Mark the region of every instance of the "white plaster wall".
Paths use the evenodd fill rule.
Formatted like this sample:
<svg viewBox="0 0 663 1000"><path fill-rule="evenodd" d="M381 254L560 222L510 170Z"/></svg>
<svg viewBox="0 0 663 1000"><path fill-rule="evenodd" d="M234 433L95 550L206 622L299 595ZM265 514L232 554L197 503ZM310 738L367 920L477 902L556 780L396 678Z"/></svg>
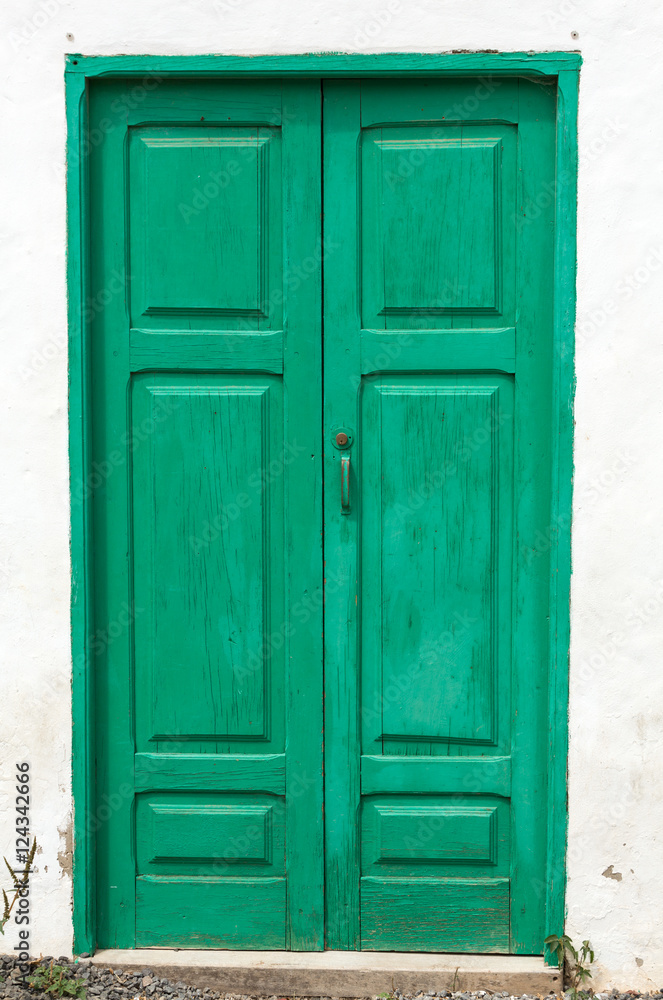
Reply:
<svg viewBox="0 0 663 1000"><path fill-rule="evenodd" d="M70 700L68 502L63 53L273 53L331 51L581 50L578 318L569 801L568 930L576 939L589 937L597 950L597 984L637 988L663 984L663 526L663 204L660 53L663 47L663 7L655 0L455 0L215 0L141 0L4 0L2 7L2 237L0 249L2 487L0 493L0 652L2 659L0 747L0 853L13 854L13 763L28 759L33 775L32 823L42 845L33 886L33 951L57 955L71 950L71 884L66 833L70 817ZM2 945L13 947L17 930L12 924Z"/></svg>

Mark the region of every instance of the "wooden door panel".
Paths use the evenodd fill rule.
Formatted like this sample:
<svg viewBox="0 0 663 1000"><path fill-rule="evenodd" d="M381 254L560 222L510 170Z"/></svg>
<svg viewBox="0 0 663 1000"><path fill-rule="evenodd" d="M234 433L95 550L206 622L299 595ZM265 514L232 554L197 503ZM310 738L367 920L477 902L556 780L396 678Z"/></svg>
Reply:
<svg viewBox="0 0 663 1000"><path fill-rule="evenodd" d="M100 81L91 88L90 124L113 123L91 155L92 279L95 290L122 285L93 320L94 460L111 470L93 497L97 628L111 630L119 607L129 607L124 626L96 658L99 794L120 802L98 834L99 944L117 947L149 946L320 949L323 945L321 588L320 413L321 325L320 87L316 82L165 80L119 118L112 111L128 81Z"/></svg>
<svg viewBox="0 0 663 1000"><path fill-rule="evenodd" d="M286 943L284 919L286 897L284 825L283 801L272 796L201 792L173 791L145 793L137 797L136 837L137 847L137 946L159 943L182 947L255 947L284 948ZM206 907L204 915L194 913L196 904Z"/></svg>
<svg viewBox="0 0 663 1000"><path fill-rule="evenodd" d="M346 251L328 261L325 280L325 425L332 443L325 462L326 572L346 574L353 592L331 596L326 608L326 716L328 724L326 795L336 808L326 832L328 881L327 922L329 946L384 950L541 952L544 900L531 889L545 879L546 640L547 558L527 559L528 548L550 520L550 374L552 331L552 217L548 210L529 220L522 209L554 180L555 93L552 87L503 78L495 80L330 81L324 85L325 232ZM333 446L334 428L347 427L353 437L344 450L350 465L350 510L339 505L340 448Z"/></svg>
<svg viewBox="0 0 663 1000"><path fill-rule="evenodd" d="M512 384L509 377L486 379L423 379L415 377L374 381L365 387L361 429L363 627L361 673L363 754L381 755L383 780L402 754L408 760L455 755L456 773L451 776L465 792L472 788L476 754L510 754L510 619L512 464ZM361 865L361 947L388 948L397 940L405 950L465 949L509 950L509 801L495 798L489 813L478 814L470 796L461 798L445 783L446 771L431 768L420 776L408 807L402 800L395 808L383 797L364 798L362 813L380 811L391 820L380 824L380 858L369 867ZM422 819L418 813L431 794L447 792L445 804ZM479 816L483 821L484 854L477 864L476 839ZM504 846L499 870L492 850L498 829ZM452 918L461 896L462 932ZM435 914L435 924L419 917L422 906ZM411 845L418 837L424 839L416 856ZM501 430L497 414L503 413L507 427ZM399 858L384 869L388 856Z"/></svg>
<svg viewBox="0 0 663 1000"><path fill-rule="evenodd" d="M362 879L362 949L438 952L509 952L509 923L510 905L508 880L434 879L418 878Z"/></svg>
<svg viewBox="0 0 663 1000"><path fill-rule="evenodd" d="M508 712L510 701L510 620L513 388L510 376L437 378L413 376L373 379L363 388L361 429L362 575L366 588L363 593L362 668L362 744L364 753L407 754L439 754L468 753L471 746L494 746L509 751Z"/></svg>
<svg viewBox="0 0 663 1000"><path fill-rule="evenodd" d="M133 379L132 420L136 445L132 460L134 591L139 612L135 624L136 660L142 665L136 679L137 751L226 753L240 748L276 752L284 749L283 716L284 670L283 649L275 649L265 658L271 621L283 621L283 478L265 483L257 473L283 454L283 414L280 378L178 375L143 375ZM140 428L154 426L160 420L159 431L139 438Z"/></svg>
<svg viewBox="0 0 663 1000"><path fill-rule="evenodd" d="M514 126L440 122L435 125L421 122L403 125L364 127L361 134L361 188L362 326L367 329L429 329L467 327L498 327L513 323L515 232L514 228L516 132Z"/></svg>
<svg viewBox="0 0 663 1000"><path fill-rule="evenodd" d="M139 877L136 881L136 947L229 948L242 950L283 949L289 945L282 916L287 906L285 879L234 879L225 881L217 877L187 881L179 877Z"/></svg>
<svg viewBox="0 0 663 1000"><path fill-rule="evenodd" d="M131 280L131 328L169 331L281 329L282 302L269 300L282 282L282 258L281 137L279 128L226 126L132 127L129 137Z"/></svg>
<svg viewBox="0 0 663 1000"><path fill-rule="evenodd" d="M144 795L138 801L137 828L141 834L137 839L137 866L139 875L161 874L170 875L206 875L215 869L230 876L247 876L258 875L285 876L283 823L279 822L275 801L269 796L255 796L179 791L173 792L155 792Z"/></svg>
<svg viewBox="0 0 663 1000"><path fill-rule="evenodd" d="M425 877L476 877L509 876L509 843L508 802L497 797L468 794L437 796L414 794L373 796L366 799L362 814L362 873L377 878L392 876Z"/></svg>

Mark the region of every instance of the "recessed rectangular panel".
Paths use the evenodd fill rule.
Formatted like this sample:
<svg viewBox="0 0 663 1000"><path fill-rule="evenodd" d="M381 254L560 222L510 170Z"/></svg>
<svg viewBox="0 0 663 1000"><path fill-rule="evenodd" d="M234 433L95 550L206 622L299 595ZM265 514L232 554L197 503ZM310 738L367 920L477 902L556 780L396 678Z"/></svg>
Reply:
<svg viewBox="0 0 663 1000"><path fill-rule="evenodd" d="M501 952L509 951L509 879L415 879L364 877L361 881L361 947L368 950L401 951Z"/></svg>
<svg viewBox="0 0 663 1000"><path fill-rule="evenodd" d="M281 386L278 379L219 376L147 376L136 379L132 398L134 517L133 546L136 610L135 618L137 691L136 717L139 749L159 748L195 752L192 742L211 753L270 737L270 718L276 733L280 732L283 667L281 647L268 641L270 620L282 621L282 476L265 477L281 443Z"/></svg>
<svg viewBox="0 0 663 1000"><path fill-rule="evenodd" d="M261 878L219 879L140 876L136 880L136 947L175 947L195 949L210 948L268 950L280 950L286 948L286 878Z"/></svg>
<svg viewBox="0 0 663 1000"><path fill-rule="evenodd" d="M504 228L505 207L514 212L515 172L513 133L504 127L413 124L407 127L364 129L362 136L362 315L364 328L408 329L487 325L495 326L496 319L512 311L512 274L505 289L505 270L512 271L513 234Z"/></svg>
<svg viewBox="0 0 663 1000"><path fill-rule="evenodd" d="M493 795L476 795L422 794L413 789L411 794L373 796L364 798L362 809L362 874L369 876L390 876L424 878L446 876L479 877L509 875L509 800Z"/></svg>
<svg viewBox="0 0 663 1000"><path fill-rule="evenodd" d="M283 805L277 797L221 793L172 791L144 793L137 799L136 834L139 874L176 875L234 876L247 874L281 875L284 870Z"/></svg>
<svg viewBox="0 0 663 1000"><path fill-rule="evenodd" d="M497 142L453 140L439 135L428 138L383 138L376 143L380 151L383 201L382 228L385 288L384 310L415 310L430 307L490 309L496 307L496 215L496 179L499 167ZM404 246L416 251L408 260L403 257Z"/></svg>
<svg viewBox="0 0 663 1000"><path fill-rule="evenodd" d="M386 862L411 861L429 861L482 863L491 864L495 862L495 809L490 807L447 807L422 803L418 806L387 804L376 806L379 834L379 860Z"/></svg>
<svg viewBox="0 0 663 1000"><path fill-rule="evenodd" d="M282 295L278 296L281 271L280 130L263 127L208 127L147 127L131 130L129 219L131 255L131 326L155 330L244 330L279 329Z"/></svg>
<svg viewBox="0 0 663 1000"><path fill-rule="evenodd" d="M378 740L386 753L449 753L444 747L455 744L497 744L500 709L509 704L510 535L511 495L512 383L508 377L403 377L366 384L364 395L363 438L363 473L365 573L371 582L364 595L363 696L362 716L365 752L372 753ZM379 531L380 545L372 538Z"/></svg>

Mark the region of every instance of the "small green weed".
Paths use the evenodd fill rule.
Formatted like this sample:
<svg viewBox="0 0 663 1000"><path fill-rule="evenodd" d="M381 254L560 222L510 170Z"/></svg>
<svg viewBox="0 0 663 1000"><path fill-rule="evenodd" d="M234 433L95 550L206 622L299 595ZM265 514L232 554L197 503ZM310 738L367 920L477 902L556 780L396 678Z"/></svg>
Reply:
<svg viewBox="0 0 663 1000"><path fill-rule="evenodd" d="M84 1000L85 996L85 988L83 983L70 977L68 967L56 965L52 961L50 966L38 966L28 979L28 985L35 990L40 990L50 996L60 998L66 997Z"/></svg>
<svg viewBox="0 0 663 1000"><path fill-rule="evenodd" d="M34 860L37 844L35 839L25 861L25 867L21 876L19 876L10 865L6 858L3 858L12 880L12 890L14 894L10 904L9 899L5 890L2 890L3 904L3 911L0 920L0 933L4 935L4 928L10 917L12 909L27 887L30 873Z"/></svg>
<svg viewBox="0 0 663 1000"><path fill-rule="evenodd" d="M569 990L572 1000L588 1000L593 994L592 988L580 989L592 976L589 965L594 962L594 952L589 940L584 940L579 950L575 947L571 938L564 935L551 935L546 938L544 943L557 955L558 966L562 974L564 988Z"/></svg>

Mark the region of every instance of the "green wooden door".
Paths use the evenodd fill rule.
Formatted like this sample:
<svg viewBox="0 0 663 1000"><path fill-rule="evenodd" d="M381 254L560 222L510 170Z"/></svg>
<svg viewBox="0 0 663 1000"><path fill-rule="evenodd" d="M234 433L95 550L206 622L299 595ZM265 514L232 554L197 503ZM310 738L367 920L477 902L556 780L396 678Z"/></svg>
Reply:
<svg viewBox="0 0 663 1000"><path fill-rule="evenodd" d="M541 952L544 927L548 564L538 540L549 522L553 223L545 209L530 219L525 210L554 178L555 88L522 81L171 81L100 81L90 91L91 134L101 136L90 156L92 385L92 525L95 566L95 667L97 718L97 883L99 943L106 946Z"/></svg>
<svg viewBox="0 0 663 1000"><path fill-rule="evenodd" d="M99 82L91 93L91 135L104 135L91 157L92 330L95 481L93 540L97 569L97 689L99 810L97 894L100 943L117 947L152 946L320 949L323 943L321 430L320 83L153 81Z"/></svg>
<svg viewBox="0 0 663 1000"><path fill-rule="evenodd" d="M555 88L544 84L499 80L331 82L324 87L325 235L341 249L325 262L325 572L352 582L329 592L326 602L326 903L328 947L376 950L542 952L546 834L547 666L548 567L539 537L549 537L550 471L549 439L552 325L552 220L544 210L530 221L528 209L554 182ZM350 464L349 511L341 509L341 459ZM351 444L342 451L332 444L338 427L348 434Z"/></svg>

